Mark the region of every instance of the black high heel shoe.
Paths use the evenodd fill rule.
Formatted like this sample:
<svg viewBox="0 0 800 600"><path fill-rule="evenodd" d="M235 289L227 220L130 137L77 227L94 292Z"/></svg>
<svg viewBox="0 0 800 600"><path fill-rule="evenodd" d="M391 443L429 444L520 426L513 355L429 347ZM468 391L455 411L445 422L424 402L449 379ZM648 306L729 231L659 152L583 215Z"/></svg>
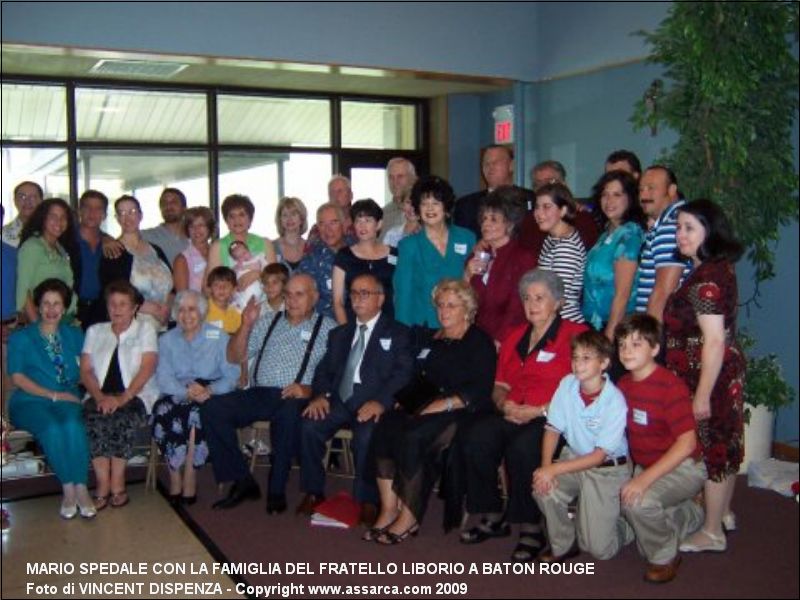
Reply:
<svg viewBox="0 0 800 600"><path fill-rule="evenodd" d="M182 497L180 493L176 493L178 494L169 494L167 497L168 502L171 506L176 507L180 505Z"/></svg>
<svg viewBox="0 0 800 600"><path fill-rule="evenodd" d="M376 543L383 545L396 545L406 540L409 536L414 537L418 535L420 527L418 523L416 523L403 532L398 534L397 534L387 530L382 531L378 536L374 538Z"/></svg>
<svg viewBox="0 0 800 600"><path fill-rule="evenodd" d="M181 503L185 506L189 506L194 505L197 501L197 494L195 494L191 496L181 496Z"/></svg>

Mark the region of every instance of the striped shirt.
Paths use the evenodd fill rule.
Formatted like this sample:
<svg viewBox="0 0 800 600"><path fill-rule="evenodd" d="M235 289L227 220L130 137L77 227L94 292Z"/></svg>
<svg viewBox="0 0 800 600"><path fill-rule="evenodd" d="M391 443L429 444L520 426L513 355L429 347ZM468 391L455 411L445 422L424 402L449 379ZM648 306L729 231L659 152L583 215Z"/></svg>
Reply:
<svg viewBox="0 0 800 600"><path fill-rule="evenodd" d="M648 377L641 381L635 381L630 374L623 375L618 384L619 389L625 397L628 406L627 419L628 442L631 455L635 463L646 468L658 461L672 446L680 435L695 429L695 421L692 410L691 392L683 381L666 368L659 365ZM696 447L693 457L698 459L700 450Z"/></svg>
<svg viewBox="0 0 800 600"><path fill-rule="evenodd" d="M569 236L562 238L558 238L548 235L544 241L538 262L540 268L554 271L564 283L564 296L560 314L562 318L583 324L584 320L581 308L581 301L586 253L585 247L578 232L575 228Z"/></svg>
<svg viewBox="0 0 800 600"><path fill-rule="evenodd" d="M655 286L657 270L662 267L683 266L680 284L690 271L690 264L676 259L675 252L677 246L676 239L677 209L686 203L682 200L672 204L661 214L652 227L645 233L643 246L637 274L638 278L638 285L636 291L636 312L646 312L649 299Z"/></svg>

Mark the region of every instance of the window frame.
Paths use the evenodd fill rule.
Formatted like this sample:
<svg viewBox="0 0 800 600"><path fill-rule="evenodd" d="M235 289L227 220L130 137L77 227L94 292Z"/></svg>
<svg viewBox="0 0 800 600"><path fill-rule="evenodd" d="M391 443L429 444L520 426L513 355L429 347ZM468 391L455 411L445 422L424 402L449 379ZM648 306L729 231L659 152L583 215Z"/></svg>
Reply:
<svg viewBox="0 0 800 600"><path fill-rule="evenodd" d="M76 208L79 195L78 167L77 158L79 150L88 149L119 150L144 150L156 148L164 150L206 152L209 160L208 177L210 208L218 216L221 200L219 196L219 153L234 151L276 153L328 153L332 155L332 176L339 173L349 177L349 167L345 173L340 170L351 164L368 162L385 166L389 159L398 156L412 160L420 174L428 173L430 166L429 122L430 110L428 99L374 95L363 95L328 92L287 90L203 84L188 84L109 79L52 77L3 74L0 80L3 84L60 85L66 87L67 141L23 140L0 139L2 147L28 147L66 149L71 204ZM204 143L188 142L77 141L76 92L77 88L88 88L117 90L197 93L205 95L207 118L207 139ZM242 144L220 143L218 137L217 99L218 95L229 95L307 99L324 99L330 102L331 132L330 147L285 146L262 144ZM415 106L416 110L416 130L417 148L413 150L378 150L359 148L343 148L341 137L342 126L341 105L343 101L386 103Z"/></svg>

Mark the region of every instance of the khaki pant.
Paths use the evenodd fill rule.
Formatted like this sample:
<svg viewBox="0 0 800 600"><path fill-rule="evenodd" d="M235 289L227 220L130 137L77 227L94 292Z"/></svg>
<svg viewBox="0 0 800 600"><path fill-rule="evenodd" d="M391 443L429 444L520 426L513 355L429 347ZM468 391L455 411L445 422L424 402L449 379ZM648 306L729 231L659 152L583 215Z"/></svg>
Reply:
<svg viewBox="0 0 800 600"><path fill-rule="evenodd" d="M650 563L662 565L671 562L677 554L679 542L702 525L704 514L702 509L692 500L703 487L707 476L704 464L691 459L686 459L675 469L655 482L647 491L639 504L629 507L623 507L623 514L634 530L639 550ZM643 471L638 465L634 471L634 476Z"/></svg>
<svg viewBox="0 0 800 600"><path fill-rule="evenodd" d="M565 554L572 546L577 536L578 545L582 551L590 553L598 560L611 559L623 545L633 540L632 532L620 515L620 489L630 478L630 463L623 465L595 468L558 476L556 488L544 497L534 493L534 498L545 515L548 535L553 554L557 556ZM574 521L568 517L568 504L577 497L579 501ZM561 453L562 460L571 458L575 455L566 446Z"/></svg>

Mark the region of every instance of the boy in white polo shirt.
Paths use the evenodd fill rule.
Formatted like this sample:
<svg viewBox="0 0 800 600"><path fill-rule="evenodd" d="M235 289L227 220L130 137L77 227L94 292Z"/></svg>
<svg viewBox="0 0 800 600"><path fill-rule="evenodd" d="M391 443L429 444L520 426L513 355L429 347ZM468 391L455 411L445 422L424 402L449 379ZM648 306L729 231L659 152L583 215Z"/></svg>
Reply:
<svg viewBox="0 0 800 600"><path fill-rule="evenodd" d="M542 466L533 473L534 498L545 515L551 550L539 556L541 561L548 562L562 561L577 555L581 549L601 560L611 559L623 544L632 540L632 533L620 515L620 489L630 478L625 431L627 408L623 395L605 374L613 355L613 345L602 333L592 330L577 335L572 341L572 373L562 380L550 404L542 450ZM552 458L562 434L567 442L557 463ZM568 504L578 496L578 508L574 521L568 515Z"/></svg>

